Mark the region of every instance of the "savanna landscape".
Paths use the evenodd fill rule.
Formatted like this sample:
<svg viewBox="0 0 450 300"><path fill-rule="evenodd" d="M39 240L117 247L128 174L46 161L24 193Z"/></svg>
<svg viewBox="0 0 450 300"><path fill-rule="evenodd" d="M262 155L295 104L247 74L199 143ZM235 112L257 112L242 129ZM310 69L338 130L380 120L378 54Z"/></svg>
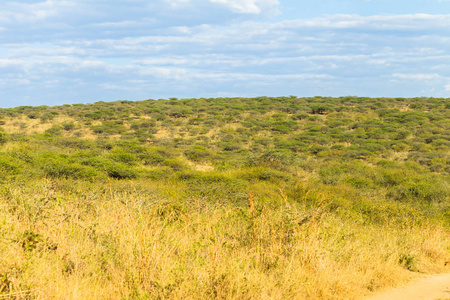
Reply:
<svg viewBox="0 0 450 300"><path fill-rule="evenodd" d="M450 247L450 100L446 98L288 97L170 99L104 102L55 106L24 106L0 109L0 299L362 299L386 288L396 286L423 274L449 273Z"/></svg>

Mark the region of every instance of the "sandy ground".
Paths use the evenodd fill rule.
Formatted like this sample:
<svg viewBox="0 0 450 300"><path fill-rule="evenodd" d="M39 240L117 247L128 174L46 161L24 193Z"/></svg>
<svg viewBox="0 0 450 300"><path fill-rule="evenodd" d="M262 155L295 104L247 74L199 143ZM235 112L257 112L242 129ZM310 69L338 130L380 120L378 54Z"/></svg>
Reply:
<svg viewBox="0 0 450 300"><path fill-rule="evenodd" d="M450 274L443 274L441 275L427 275L417 279L406 285L388 290L374 296L365 299L368 300L439 300L450 300Z"/></svg>

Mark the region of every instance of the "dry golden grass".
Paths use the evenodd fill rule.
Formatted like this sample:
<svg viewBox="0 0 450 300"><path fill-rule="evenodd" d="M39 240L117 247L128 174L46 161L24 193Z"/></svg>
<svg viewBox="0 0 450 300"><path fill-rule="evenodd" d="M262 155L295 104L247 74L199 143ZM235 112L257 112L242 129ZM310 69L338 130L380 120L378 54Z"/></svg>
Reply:
<svg viewBox="0 0 450 300"><path fill-rule="evenodd" d="M40 180L26 184L11 183L2 185L0 196L1 211L0 276L0 293L18 299L26 296L43 299L357 299L370 292L405 281L415 274L404 267L423 271L444 271L443 262L448 255L449 235L443 228L432 224L386 228L382 225L366 224L358 216L345 213L330 213L326 208L328 199L318 193L316 204L308 206L290 204L282 188L272 202L260 203L258 195L265 190L263 186L248 195L248 207L225 206L194 199L184 202L178 201L184 190L182 183L148 181L91 183L85 182ZM398 261L405 258L403 267Z"/></svg>
<svg viewBox="0 0 450 300"><path fill-rule="evenodd" d="M174 138L174 133L169 130L161 129L155 134L154 135L155 137L159 139L170 138Z"/></svg>
<svg viewBox="0 0 450 300"><path fill-rule="evenodd" d="M210 171L214 170L214 166L213 166L209 164L204 164L194 163L190 161L187 161L187 164L192 168L195 170L200 171Z"/></svg>
<svg viewBox="0 0 450 300"><path fill-rule="evenodd" d="M61 115L56 117L50 122L43 122L39 119L31 119L26 116L22 116L14 118L6 118L2 120L6 123L0 127L7 133L11 134L15 134L19 133L24 134L43 133L50 128L55 125L60 125L70 123L77 124L76 120L66 115Z"/></svg>

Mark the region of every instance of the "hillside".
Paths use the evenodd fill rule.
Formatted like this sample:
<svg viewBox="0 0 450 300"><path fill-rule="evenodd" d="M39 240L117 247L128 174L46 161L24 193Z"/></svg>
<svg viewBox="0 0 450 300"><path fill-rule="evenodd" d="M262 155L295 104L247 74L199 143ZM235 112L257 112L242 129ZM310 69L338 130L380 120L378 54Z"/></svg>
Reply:
<svg viewBox="0 0 450 300"><path fill-rule="evenodd" d="M416 273L445 272L444 261L450 259L450 100L434 98L399 98L321 97L302 98L284 97L189 99L101 102L85 104L0 109L0 174L1 238L0 297L96 299L187 299L260 299L357 299L381 288L403 282Z"/></svg>

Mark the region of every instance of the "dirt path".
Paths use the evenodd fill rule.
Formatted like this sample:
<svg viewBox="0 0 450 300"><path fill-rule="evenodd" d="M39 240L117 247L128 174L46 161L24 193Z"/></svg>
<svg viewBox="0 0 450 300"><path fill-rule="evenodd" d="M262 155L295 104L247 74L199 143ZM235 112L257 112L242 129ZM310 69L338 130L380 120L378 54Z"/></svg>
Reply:
<svg viewBox="0 0 450 300"><path fill-rule="evenodd" d="M402 287L391 289L372 297L366 298L366 300L439 300L450 300L450 274L445 274L441 275L426 275Z"/></svg>

